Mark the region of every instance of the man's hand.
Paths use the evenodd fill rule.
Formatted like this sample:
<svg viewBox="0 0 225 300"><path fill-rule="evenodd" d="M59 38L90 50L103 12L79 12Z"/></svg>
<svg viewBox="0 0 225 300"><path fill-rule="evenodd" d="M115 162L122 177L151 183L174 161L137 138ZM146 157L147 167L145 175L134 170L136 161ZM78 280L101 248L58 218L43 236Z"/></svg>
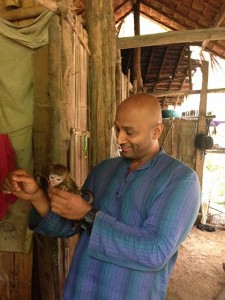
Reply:
<svg viewBox="0 0 225 300"><path fill-rule="evenodd" d="M68 219L75 220L80 220L92 207L91 205L84 200L81 196L68 192L55 188L51 188L48 193L49 198L51 199L50 204L52 212L53 212L59 215Z"/></svg>
<svg viewBox="0 0 225 300"><path fill-rule="evenodd" d="M40 215L40 216L44 217L48 212L50 208L49 201L49 200L47 196L42 190L37 183L34 178L30 175L24 170L22 169L18 169L8 174L0 188L0 192L4 194L13 194L19 198L25 200L30 200L32 204Z"/></svg>
<svg viewBox="0 0 225 300"><path fill-rule="evenodd" d="M13 194L19 198L26 200L31 200L32 198L37 192L40 189L37 183L33 177L29 175L26 171L22 169L18 169L8 174L8 175L5 179L1 187L0 186L0 191L5 194Z"/></svg>

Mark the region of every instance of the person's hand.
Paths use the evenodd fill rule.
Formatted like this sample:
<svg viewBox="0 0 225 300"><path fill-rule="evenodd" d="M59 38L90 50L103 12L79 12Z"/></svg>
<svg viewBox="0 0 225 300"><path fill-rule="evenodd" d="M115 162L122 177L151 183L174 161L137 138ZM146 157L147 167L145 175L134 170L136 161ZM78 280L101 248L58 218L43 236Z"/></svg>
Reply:
<svg viewBox="0 0 225 300"><path fill-rule="evenodd" d="M18 169L8 174L8 175L4 180L3 184L0 188L0 192L4 194L13 194L19 198L26 200L32 200L32 199L36 194L40 188L34 178L28 174L25 170L21 169Z"/></svg>
<svg viewBox="0 0 225 300"><path fill-rule="evenodd" d="M48 191L48 195L51 201L50 200L51 211L59 215L68 219L75 220L79 220L93 207L88 203L80 196L79 195L64 191L57 188L52 188Z"/></svg>

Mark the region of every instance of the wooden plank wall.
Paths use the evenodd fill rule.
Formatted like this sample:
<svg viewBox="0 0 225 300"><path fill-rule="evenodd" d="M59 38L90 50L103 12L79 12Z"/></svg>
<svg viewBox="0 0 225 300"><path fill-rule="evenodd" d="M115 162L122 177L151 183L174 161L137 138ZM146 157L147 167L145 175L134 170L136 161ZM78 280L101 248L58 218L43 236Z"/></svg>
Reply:
<svg viewBox="0 0 225 300"><path fill-rule="evenodd" d="M88 168L88 148L87 148L89 132L87 126L87 81L88 63L89 55L87 45L87 34L83 27L79 18L74 15L74 29L65 18L54 15L49 29L50 41L48 46L39 50L35 58L35 74L34 83L35 87L34 108L34 153L35 175L46 174L49 163L60 163L66 165L71 171L72 177L80 188L87 176ZM73 253L79 237L77 236L66 239L59 239L51 237L46 237L36 234L34 236L34 262L33 283L32 300L60 300L65 277L68 271Z"/></svg>
<svg viewBox="0 0 225 300"><path fill-rule="evenodd" d="M0 299L3 300L19 300L17 299L30 300L31 298L31 288L32 266L32 254L17 253L9 252L0 252Z"/></svg>
<svg viewBox="0 0 225 300"><path fill-rule="evenodd" d="M189 120L176 118L174 119L163 119L164 130L162 135L160 139L160 143L168 154L186 163L192 168L196 171L196 150L194 145L194 141L197 130L197 120Z"/></svg>
<svg viewBox="0 0 225 300"><path fill-rule="evenodd" d="M88 45L88 41L87 32L83 28L78 16L75 16L75 20L76 32L73 32L74 47L73 64L72 72L73 76L73 86L72 90L74 102L74 116L71 121L71 134L70 147L71 151L70 156L70 164L71 174L75 181L78 187L80 188L84 182L87 176L88 170L88 147L90 134L88 130L87 117L87 76L88 72L89 56L88 49L82 46L80 39L82 39L82 42L86 45Z"/></svg>

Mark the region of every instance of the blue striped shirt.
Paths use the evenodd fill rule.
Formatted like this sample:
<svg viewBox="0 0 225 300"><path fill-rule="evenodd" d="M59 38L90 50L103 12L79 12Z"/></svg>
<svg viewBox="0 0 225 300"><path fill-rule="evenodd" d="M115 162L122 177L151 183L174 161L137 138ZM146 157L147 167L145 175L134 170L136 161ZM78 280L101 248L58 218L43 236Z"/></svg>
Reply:
<svg viewBox="0 0 225 300"><path fill-rule="evenodd" d="M196 220L200 204L200 187L197 175L190 167L166 154L162 149L159 154L135 171L128 173L130 163L129 159L121 157L105 160L91 171L84 185L84 189L91 191L94 195L95 201L94 206L100 209L95 220L91 235L84 231L81 237L71 264L70 270L65 283L63 296L63 300L152 300L165 299L168 281L177 257L178 248L187 235ZM72 221L64 219L50 212L43 220L33 210L30 219L30 228L40 233L66 237L75 234L72 229Z"/></svg>

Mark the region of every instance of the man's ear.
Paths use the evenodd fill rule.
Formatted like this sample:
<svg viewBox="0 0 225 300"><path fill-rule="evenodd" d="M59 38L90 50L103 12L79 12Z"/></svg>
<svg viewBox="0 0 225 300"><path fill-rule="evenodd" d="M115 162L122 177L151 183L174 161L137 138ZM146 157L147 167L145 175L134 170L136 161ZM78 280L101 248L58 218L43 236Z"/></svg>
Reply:
<svg viewBox="0 0 225 300"><path fill-rule="evenodd" d="M164 127L162 123L156 123L158 124L154 127L153 132L153 139L159 139L159 138L161 135L164 129Z"/></svg>

